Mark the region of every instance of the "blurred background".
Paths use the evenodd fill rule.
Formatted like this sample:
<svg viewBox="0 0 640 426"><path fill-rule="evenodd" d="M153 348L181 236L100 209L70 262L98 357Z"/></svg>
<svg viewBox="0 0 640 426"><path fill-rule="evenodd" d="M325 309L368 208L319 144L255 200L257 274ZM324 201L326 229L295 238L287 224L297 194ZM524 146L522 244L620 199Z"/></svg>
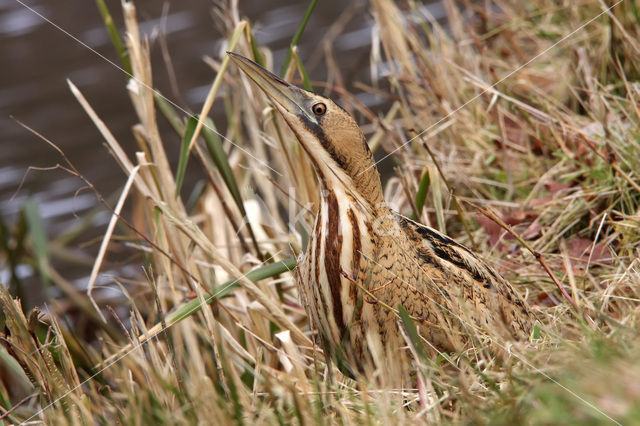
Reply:
<svg viewBox="0 0 640 426"><path fill-rule="evenodd" d="M57 269L78 288L83 288L110 213L98 205L95 195L79 179L60 169L51 169L64 161L55 150L15 121L20 121L55 143L78 169L113 206L126 177L102 144L102 137L70 92L66 80L71 80L81 91L120 143L132 153L136 146L130 128L137 122L125 88L127 81L125 74L98 54L118 64L118 60L95 2L83 0L69 0L64 2L0 0L0 45L3 61L0 71L0 215L4 237L21 233L21 213L27 200L33 201L44 223L44 228ZM208 0L146 0L136 2L141 30L150 37L155 86L167 97L190 112L199 111L216 74L202 57L220 58L224 49L222 30L216 11L222 5ZM316 6L300 44L299 51L312 81L325 79L326 71L320 39L335 30L332 46L336 61L347 81L370 81L369 60L373 18L367 14L365 1L324 0ZM308 1L273 1L243 0L238 7L254 24L257 43L273 50L274 69L279 70L291 39L308 6ZM6 285L11 279L20 281L22 288L41 289L34 267L19 263L0 268L0 281ZM127 271L127 254L122 252L119 260L117 252L109 258L121 276L133 276L137 271ZM173 160L177 162L180 139L167 129L164 139ZM121 4L116 0L108 0L107 4L118 28L122 28ZM47 299L48 295L26 291L22 296L26 306L33 306ZM368 106L374 108L382 100L348 87ZM438 4L428 4L429 12L437 19L445 13ZM184 188L188 191L197 180L192 167ZM74 244L61 244L73 237ZM224 123L217 123L219 128L224 129Z"/></svg>

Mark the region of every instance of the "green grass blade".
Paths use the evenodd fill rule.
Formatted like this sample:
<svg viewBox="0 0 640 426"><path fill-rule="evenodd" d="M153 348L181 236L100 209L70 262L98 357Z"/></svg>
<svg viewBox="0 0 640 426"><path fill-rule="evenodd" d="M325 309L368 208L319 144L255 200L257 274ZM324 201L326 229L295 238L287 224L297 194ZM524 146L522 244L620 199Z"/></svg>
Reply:
<svg viewBox="0 0 640 426"><path fill-rule="evenodd" d="M17 269L21 261L24 251L25 242L28 237L28 231L25 216L21 215L18 221L13 228L9 227L4 217L0 217L0 252L5 253L6 259L6 267L10 274L9 281L2 284L8 285L11 293L22 300L24 297L22 280L17 272Z"/></svg>
<svg viewBox="0 0 640 426"><path fill-rule="evenodd" d="M422 362L426 363L428 359L427 360L426 352L413 320L403 306L400 303L398 306L398 311L411 342L415 349L418 356Z"/></svg>
<svg viewBox="0 0 640 426"><path fill-rule="evenodd" d="M296 261L293 257L284 260L270 264L254 269L246 274L246 278L254 282L274 276L285 272L294 270L296 266ZM167 326L177 323L189 317L203 308L199 299L196 298L187 303L174 312L168 315L166 321ZM238 279L234 279L226 282L217 287L211 295L206 296L205 301L208 304L227 295L236 288L240 286Z"/></svg>
<svg viewBox="0 0 640 426"><path fill-rule="evenodd" d="M311 91L313 90L311 83L305 68L296 50L292 50L292 53L293 57L294 57L303 80L303 86L306 90Z"/></svg>
<svg viewBox="0 0 640 426"><path fill-rule="evenodd" d="M123 68L130 77L132 74L132 69L127 50L119 35L119 33L114 23L111 15L104 1L105 0L96 0L96 4L102 17L104 23L112 43L117 53Z"/></svg>
<svg viewBox="0 0 640 426"><path fill-rule="evenodd" d="M415 202L416 210L419 216L422 212L428 191L430 184L430 178L429 174L428 169L424 172L419 184L418 189L416 196Z"/></svg>
<svg viewBox="0 0 640 426"><path fill-rule="evenodd" d="M441 179L440 175L436 167L429 167L430 180L432 192L432 195L438 229L441 232L446 233L443 200L442 194Z"/></svg>
<svg viewBox="0 0 640 426"><path fill-rule="evenodd" d="M178 167L176 173L176 188L175 195L176 199L179 195L184 178L184 174L185 174L189 156L189 144L194 132L197 125L198 120L194 117L190 117L187 123L182 140L179 160Z"/></svg>
<svg viewBox="0 0 640 426"><path fill-rule="evenodd" d="M189 195L185 204L185 207L188 214L192 214L198 206L202 195L204 194L207 187L207 181L204 179L199 179L193 186L190 195Z"/></svg>
<svg viewBox="0 0 640 426"><path fill-rule="evenodd" d="M297 46L302 35L310 17L317 3L317 0L311 0L311 1L299 26L291 42L285 61L282 66L280 73L281 78L282 76L283 78L291 62L292 58L292 52L293 46Z"/></svg>
<svg viewBox="0 0 640 426"><path fill-rule="evenodd" d="M252 51L255 62L259 64L260 66L265 67L265 62L262 54L260 53L258 45L252 32L249 29L249 38Z"/></svg>
<svg viewBox="0 0 640 426"><path fill-rule="evenodd" d="M206 145L211 158L218 169L225 183L241 213L244 217L245 213L244 205L235 176L230 166L227 155L223 148L221 139L212 120L208 118L205 121L206 125L202 129L202 134L205 140Z"/></svg>
<svg viewBox="0 0 640 426"><path fill-rule="evenodd" d="M536 342L537 342L542 340L541 333L541 328L539 323L537 321L534 325L531 335L531 341Z"/></svg>
<svg viewBox="0 0 640 426"><path fill-rule="evenodd" d="M46 231L42 222L37 203L32 200L28 200L24 206L24 211L31 237L34 253L38 267L39 273L43 284L49 287L50 283L47 273L46 275L46 267L49 263L47 239Z"/></svg>
<svg viewBox="0 0 640 426"><path fill-rule="evenodd" d="M174 108L156 89L154 92L154 98L156 105L158 109L167 120L174 130L181 136L184 132L185 127L181 118L176 112Z"/></svg>

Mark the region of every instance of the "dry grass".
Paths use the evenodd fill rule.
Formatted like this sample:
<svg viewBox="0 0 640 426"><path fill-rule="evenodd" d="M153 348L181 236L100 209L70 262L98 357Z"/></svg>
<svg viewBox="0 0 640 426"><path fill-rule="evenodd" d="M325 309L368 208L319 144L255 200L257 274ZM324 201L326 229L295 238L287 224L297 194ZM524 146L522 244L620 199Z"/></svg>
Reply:
<svg viewBox="0 0 640 426"><path fill-rule="evenodd" d="M640 273L638 267L640 227L640 82L639 3L627 0L605 13L605 2L495 1L486 7L470 2L462 9L446 0L447 30L431 20L417 4L409 0L401 9L390 0L373 0L370 6L379 34L371 59L372 75L383 75L380 87L365 88L389 98L390 107L377 117L337 85L341 103L356 115L378 156L396 162L395 175L385 180L385 196L396 209L452 235L490 259L529 301L542 321L529 344L492 357L480 348L438 359L418 359L415 367L423 379L418 389L389 389L382 374L355 381L336 372L330 377L320 349L314 345L287 260L303 251L318 193L310 165L291 134L260 93L224 61L209 60L218 76L210 97L227 109L226 133L221 139L210 124L201 129L154 95L147 42L139 37L133 6L126 3L127 47L135 80L128 87L140 124L133 129L140 151L130 159L74 86L72 91L102 133L118 164L132 177L129 203L134 205L127 235L145 254L145 278L127 293L126 324L117 324L108 310L111 326L96 326L99 339L91 345L53 314L25 316L3 286L0 301L6 326L0 358L0 415L7 422L131 424L175 423L392 424L410 422L537 424L633 422L640 418L640 339ZM193 139L190 167L202 167L210 184L188 208L169 162L156 119L171 118L186 148ZM252 57L259 49L252 43L250 23L235 20L236 12L221 9L232 49ZM495 213L543 260L578 307L572 309L534 255L502 228L478 212L474 204ZM429 176L426 201L416 207L416 193ZM74 304L90 312L90 296L75 295ZM60 286L65 281L45 264L49 279ZM299 75L295 52L288 78ZM270 52L259 50L269 68Z"/></svg>

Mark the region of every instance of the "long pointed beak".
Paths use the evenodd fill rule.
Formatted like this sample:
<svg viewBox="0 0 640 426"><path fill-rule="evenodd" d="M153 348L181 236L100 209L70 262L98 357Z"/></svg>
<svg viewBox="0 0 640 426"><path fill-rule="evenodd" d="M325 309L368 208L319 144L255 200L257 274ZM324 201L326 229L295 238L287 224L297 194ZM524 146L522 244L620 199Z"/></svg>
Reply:
<svg viewBox="0 0 640 426"><path fill-rule="evenodd" d="M307 97L302 89L290 84L279 77L263 68L253 61L243 56L233 52L227 52L233 62L267 94L269 98L278 104L281 108L294 115L307 114L302 106L303 102Z"/></svg>

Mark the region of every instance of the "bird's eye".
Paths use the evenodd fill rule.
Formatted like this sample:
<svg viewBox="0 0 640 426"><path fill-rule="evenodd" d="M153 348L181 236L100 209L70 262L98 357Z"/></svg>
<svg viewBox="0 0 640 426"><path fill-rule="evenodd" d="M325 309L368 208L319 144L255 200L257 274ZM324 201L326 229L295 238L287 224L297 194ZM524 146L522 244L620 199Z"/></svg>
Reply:
<svg viewBox="0 0 640 426"><path fill-rule="evenodd" d="M312 106L312 110L315 115L320 116L324 114L325 114L326 110L327 109L325 104L323 103L317 103Z"/></svg>

